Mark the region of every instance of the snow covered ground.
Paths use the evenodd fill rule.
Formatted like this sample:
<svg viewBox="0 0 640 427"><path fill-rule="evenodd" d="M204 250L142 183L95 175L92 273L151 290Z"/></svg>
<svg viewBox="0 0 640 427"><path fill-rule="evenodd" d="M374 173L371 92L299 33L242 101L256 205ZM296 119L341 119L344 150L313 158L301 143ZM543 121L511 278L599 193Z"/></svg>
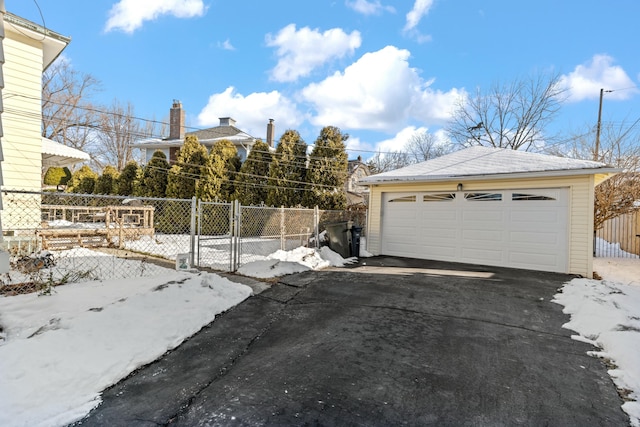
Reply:
<svg viewBox="0 0 640 427"><path fill-rule="evenodd" d="M564 327L579 333L572 338L593 344L595 348L590 355L604 359L610 367L609 373L626 401L622 407L630 417L632 426L640 427L640 258L595 258L594 269L604 280L574 279L563 286L561 292L556 295L554 301L564 306L563 312L571 315L571 319Z"/></svg>
<svg viewBox="0 0 640 427"><path fill-rule="evenodd" d="M0 420L0 426L61 426L80 419L100 403L100 392L120 380L139 367L153 361L214 320L216 315L236 305L251 295L250 288L214 274L181 272L166 269L162 277L140 277L135 260L126 263L136 273L134 278L76 283L57 287L50 297L31 294L0 298ZM289 252L279 251L253 266L246 264L244 274L257 277L272 277L330 266L341 266L356 259L345 259L326 248L319 250L299 248ZM113 262L110 256L95 255L92 259L98 264Z"/></svg>
<svg viewBox="0 0 640 427"><path fill-rule="evenodd" d="M216 315L236 305L252 294L250 288L210 273L192 273L167 270L162 278L148 277L75 283L57 287L52 296L24 295L0 298L0 426L62 426L79 419L100 403L101 391L178 345L214 319ZM594 268L605 280L573 279L554 298L572 318L565 326L580 333L574 338L593 343L596 347L591 355L608 359L612 365L611 376L629 400L622 407L630 416L634 426L640 426L640 330L640 260L597 258ZM277 251L268 257L243 265L238 273L253 277L266 278L330 266L341 266L355 259L345 259L326 248L316 250L302 247L291 251ZM96 262L111 262L110 257L95 256ZM131 264L132 272L141 267ZM362 249L360 256L369 255Z"/></svg>

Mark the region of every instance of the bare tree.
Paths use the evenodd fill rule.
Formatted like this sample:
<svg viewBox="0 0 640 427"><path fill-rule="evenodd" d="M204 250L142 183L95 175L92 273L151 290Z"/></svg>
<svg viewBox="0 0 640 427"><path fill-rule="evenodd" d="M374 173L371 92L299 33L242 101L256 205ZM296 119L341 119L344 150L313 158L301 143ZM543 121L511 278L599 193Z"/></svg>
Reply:
<svg viewBox="0 0 640 427"><path fill-rule="evenodd" d="M602 130L598 157L601 162L622 169L622 172L597 185L595 189L595 199L594 226L596 230L601 228L605 221L639 210L640 192L640 147L637 142L640 137L640 119L630 124L626 120L618 125L603 125ZM589 160L595 158L595 137L592 130L574 137L571 143L563 147L556 147L549 151L553 154L582 159Z"/></svg>
<svg viewBox="0 0 640 427"><path fill-rule="evenodd" d="M113 165L118 171L122 171L128 162L133 159L131 144L141 136L140 123L134 116L134 110L131 103L123 105L116 100L110 107L100 114L99 129L96 133L97 139L100 143L95 152L92 160L101 168L107 165Z"/></svg>
<svg viewBox="0 0 640 427"><path fill-rule="evenodd" d="M423 130L413 134L405 146L405 150L407 154L410 163L417 163L441 156L450 152L452 147L448 144L439 143L434 135L425 130Z"/></svg>
<svg viewBox="0 0 640 427"><path fill-rule="evenodd" d="M367 165L372 174L385 172L397 169L413 164L429 160L451 152L451 145L447 143L442 143L438 141L434 135L425 130L414 132L405 144L402 151L384 152L377 152L372 158L368 160Z"/></svg>
<svg viewBox="0 0 640 427"><path fill-rule="evenodd" d="M409 155L405 152L396 151L394 152L377 152L372 158L367 161L367 166L369 169L371 174L375 174L389 171L401 168L410 164Z"/></svg>
<svg viewBox="0 0 640 427"><path fill-rule="evenodd" d="M72 147L89 152L89 148L93 140L93 131L97 126L98 116L91 102L91 98L100 87L99 81L89 74L83 74L76 71L64 58L60 58L49 67L43 75L42 102L43 121L42 128L42 136Z"/></svg>
<svg viewBox="0 0 640 427"><path fill-rule="evenodd" d="M459 100L453 115L453 120L447 129L451 139L462 146L485 146L529 151L540 149L546 143L552 141L553 137L545 134L546 125L552 121L559 109L565 95L565 89L560 84L560 74L539 74L530 78L518 79L508 84L494 84L486 93L478 89L473 96Z"/></svg>

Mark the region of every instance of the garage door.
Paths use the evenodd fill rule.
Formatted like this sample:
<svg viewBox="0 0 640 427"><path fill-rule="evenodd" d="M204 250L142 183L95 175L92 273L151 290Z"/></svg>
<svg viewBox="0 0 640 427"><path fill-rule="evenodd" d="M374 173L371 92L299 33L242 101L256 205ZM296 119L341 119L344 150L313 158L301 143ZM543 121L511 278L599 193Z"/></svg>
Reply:
<svg viewBox="0 0 640 427"><path fill-rule="evenodd" d="M383 193L382 230L382 254L428 259L520 268L545 271L566 272L568 256L568 188L542 189L458 192Z"/></svg>

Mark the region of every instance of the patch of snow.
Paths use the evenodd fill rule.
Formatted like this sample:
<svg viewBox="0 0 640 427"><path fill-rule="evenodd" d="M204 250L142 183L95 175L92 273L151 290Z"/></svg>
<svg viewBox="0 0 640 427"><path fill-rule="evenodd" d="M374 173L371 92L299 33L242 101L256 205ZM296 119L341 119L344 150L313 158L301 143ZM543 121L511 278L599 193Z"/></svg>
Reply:
<svg viewBox="0 0 640 427"><path fill-rule="evenodd" d="M100 403L100 392L125 377L135 369L156 359L214 320L215 316L244 300L251 294L251 288L210 273L193 274L167 270L162 279L137 277L128 280L96 281L59 286L50 297L32 294L0 298L0 323L4 329L4 339L0 340L0 426L62 426L78 420Z"/></svg>
<svg viewBox="0 0 640 427"><path fill-rule="evenodd" d="M640 259L640 256L625 251L620 248L620 243L611 243L601 238L596 237L596 257L628 258Z"/></svg>
<svg viewBox="0 0 640 427"><path fill-rule="evenodd" d="M258 278L269 278L278 277L310 270L319 270L330 266L339 267L358 261L356 257L346 259L341 256L324 245L318 251L314 248L299 247L290 251L279 250L266 257L266 259L253 261L242 265L237 272L242 275Z"/></svg>
<svg viewBox="0 0 640 427"><path fill-rule="evenodd" d="M571 320L563 326L580 334L576 339L593 344L597 349L588 354L608 360L617 367L608 371L618 388L625 391L629 400L621 406L630 417L631 424L636 427L640 426L640 324L640 260L624 258L595 258L594 269L602 276L604 280L582 279L574 279L564 285L560 293L556 294L553 301L564 306L563 312L571 315Z"/></svg>

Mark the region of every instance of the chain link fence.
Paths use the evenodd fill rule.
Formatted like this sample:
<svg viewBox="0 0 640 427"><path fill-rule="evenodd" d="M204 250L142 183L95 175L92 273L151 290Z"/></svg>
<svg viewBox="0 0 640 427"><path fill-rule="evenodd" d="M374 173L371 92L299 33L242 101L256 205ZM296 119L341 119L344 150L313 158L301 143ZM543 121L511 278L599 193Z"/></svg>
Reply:
<svg viewBox="0 0 640 427"><path fill-rule="evenodd" d="M190 252L190 221L192 206L192 200L119 197L52 192L36 192L3 190L3 209L2 213L3 237L2 246L10 254L11 271L0 278L0 294L16 294L35 291L49 291L52 286L80 280L97 280L159 275L167 268L174 268L177 254Z"/></svg>
<svg viewBox="0 0 640 427"><path fill-rule="evenodd" d="M366 219L366 208L358 207L343 211L326 211L314 209L241 206L237 203L206 202L186 199L153 198L3 190L2 224L3 228L2 246L10 255L11 271L0 276L0 295L11 295L36 291L49 292L53 286L81 280L99 280L161 275L169 268L190 267L206 267L220 271L235 271L240 265L262 259L279 250L287 251L301 246L319 247L326 224L345 221L364 226Z"/></svg>

